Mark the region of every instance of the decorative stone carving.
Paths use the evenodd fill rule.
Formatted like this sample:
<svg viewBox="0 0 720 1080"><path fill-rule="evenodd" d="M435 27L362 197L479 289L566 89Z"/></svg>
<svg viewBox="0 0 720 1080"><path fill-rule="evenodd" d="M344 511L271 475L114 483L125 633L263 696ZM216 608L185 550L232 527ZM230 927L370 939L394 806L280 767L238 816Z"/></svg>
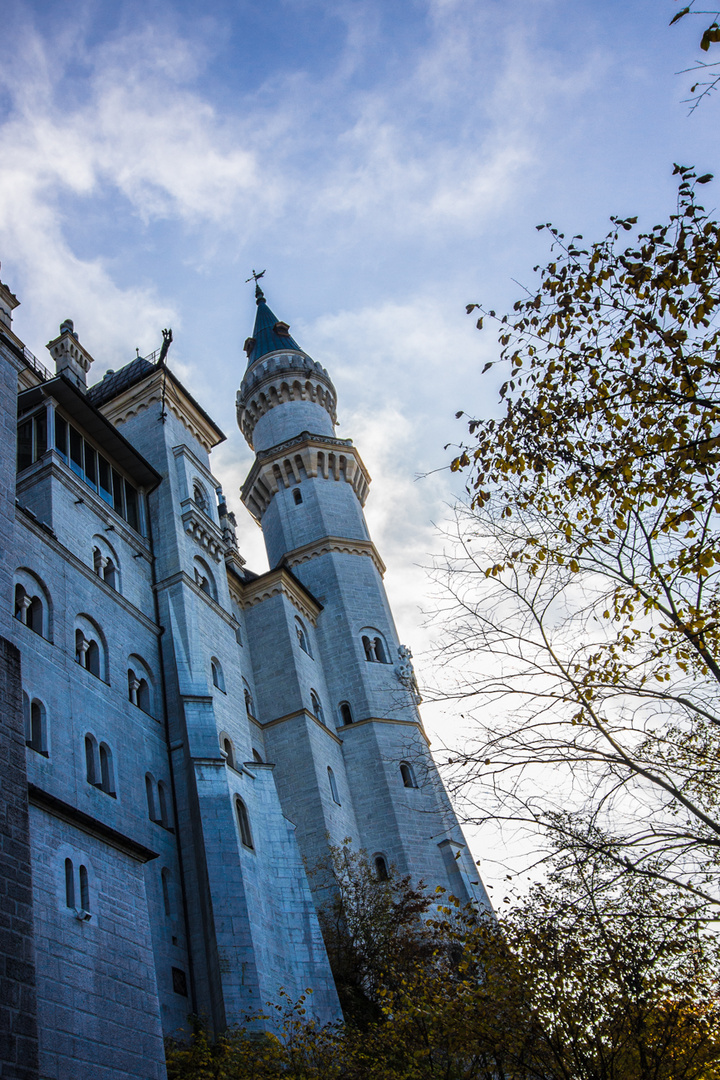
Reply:
<svg viewBox="0 0 720 1080"><path fill-rule="evenodd" d="M398 662L395 666L395 673L399 681L411 694L415 703L419 705L422 701L417 682L412 661L412 653L408 646L400 645L398 648Z"/></svg>
<svg viewBox="0 0 720 1080"><path fill-rule="evenodd" d="M218 529L205 514L191 505L182 516L183 525L187 534L217 562L222 560L224 549L224 544Z"/></svg>

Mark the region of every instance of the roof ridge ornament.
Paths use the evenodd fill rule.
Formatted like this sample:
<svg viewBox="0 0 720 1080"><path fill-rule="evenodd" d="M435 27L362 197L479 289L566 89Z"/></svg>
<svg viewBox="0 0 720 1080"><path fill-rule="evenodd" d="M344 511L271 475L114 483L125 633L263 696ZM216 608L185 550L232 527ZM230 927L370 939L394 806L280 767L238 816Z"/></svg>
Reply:
<svg viewBox="0 0 720 1080"><path fill-rule="evenodd" d="M248 283L253 280L255 281L255 293L256 301L259 305L265 299L263 291L259 284L259 280L266 274L266 269L259 273L258 273L253 269L250 277L245 281Z"/></svg>

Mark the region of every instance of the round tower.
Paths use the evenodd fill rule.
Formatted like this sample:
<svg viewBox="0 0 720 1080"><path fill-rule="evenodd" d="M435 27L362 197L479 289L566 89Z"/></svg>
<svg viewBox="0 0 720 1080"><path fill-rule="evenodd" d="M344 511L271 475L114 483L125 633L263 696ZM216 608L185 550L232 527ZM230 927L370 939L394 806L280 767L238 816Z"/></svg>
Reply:
<svg viewBox="0 0 720 1080"><path fill-rule="evenodd" d="M245 342L248 364L237 398L238 424L257 457L242 490L242 500L262 527L271 570L289 571L316 600L318 612L311 644L303 644L304 631L295 655L268 678L268 743L277 763L278 788L285 812L297 823L300 846L329 837L337 844L350 834L373 856L468 899L477 897L477 874L429 752L417 707L420 700L408 651L399 641L383 584L384 565L370 537L362 510L371 480L352 440L335 437L336 391L326 370L303 350L269 308L260 286L256 284L257 312L253 336ZM310 743L295 730L282 742L283 732L307 706L302 697L302 679L312 688L310 713L328 730ZM307 775L317 777L323 807L321 824L316 824L307 790L301 793L308 805L299 806L297 778L305 764ZM263 633L257 659L270 676L268 643L282 638L279 630ZM337 783L329 796L325 773L333 772ZM294 663L299 673L291 695L283 691L291 684Z"/></svg>

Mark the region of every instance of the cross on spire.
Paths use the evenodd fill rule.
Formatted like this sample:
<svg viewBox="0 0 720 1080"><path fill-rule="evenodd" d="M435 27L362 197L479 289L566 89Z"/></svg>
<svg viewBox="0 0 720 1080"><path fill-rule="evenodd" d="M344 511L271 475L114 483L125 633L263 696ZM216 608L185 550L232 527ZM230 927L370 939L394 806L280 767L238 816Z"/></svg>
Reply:
<svg viewBox="0 0 720 1080"><path fill-rule="evenodd" d="M259 273L257 273L253 268L250 278L246 279L246 284L253 280L255 281L255 295L257 300L264 299L264 295L258 281L266 274L266 269Z"/></svg>

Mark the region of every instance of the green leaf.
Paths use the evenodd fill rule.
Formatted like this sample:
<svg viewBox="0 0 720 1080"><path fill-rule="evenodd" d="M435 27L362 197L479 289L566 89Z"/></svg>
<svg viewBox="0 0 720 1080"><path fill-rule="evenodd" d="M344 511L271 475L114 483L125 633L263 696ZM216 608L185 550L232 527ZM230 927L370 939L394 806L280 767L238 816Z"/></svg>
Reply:
<svg viewBox="0 0 720 1080"><path fill-rule="evenodd" d="M716 43L720 41L720 27L717 23L713 23L710 27L707 28L703 34L700 45L700 49L707 52L711 43Z"/></svg>
<svg viewBox="0 0 720 1080"><path fill-rule="evenodd" d="M691 7L687 6L675 14L675 15L671 20L669 24L671 26L682 18L690 12L690 8Z"/></svg>

